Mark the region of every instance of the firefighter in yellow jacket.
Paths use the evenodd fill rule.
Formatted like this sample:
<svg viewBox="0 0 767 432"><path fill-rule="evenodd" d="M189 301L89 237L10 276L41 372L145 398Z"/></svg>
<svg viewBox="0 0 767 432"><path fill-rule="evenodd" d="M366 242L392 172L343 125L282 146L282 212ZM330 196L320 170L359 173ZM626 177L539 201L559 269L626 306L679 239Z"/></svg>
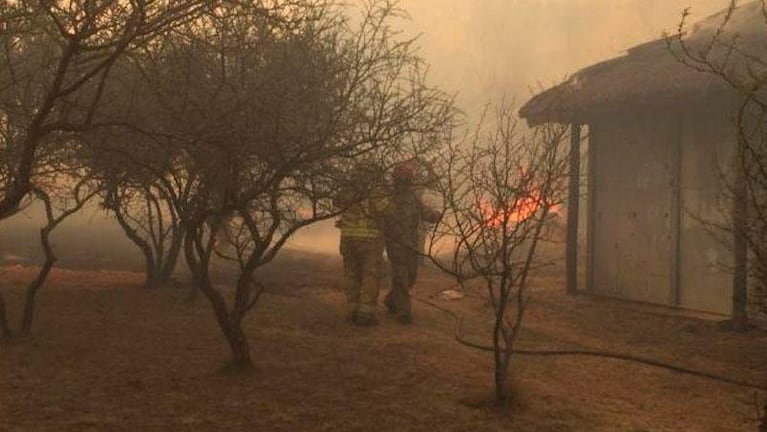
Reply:
<svg viewBox="0 0 767 432"><path fill-rule="evenodd" d="M374 168L364 165L358 168L354 181L338 196L338 203L345 210L336 225L340 230L340 253L343 259L344 285L348 308L347 319L357 325L365 326L377 324L376 312L383 261L384 243L379 214L381 207L381 197L375 196L377 175Z"/></svg>

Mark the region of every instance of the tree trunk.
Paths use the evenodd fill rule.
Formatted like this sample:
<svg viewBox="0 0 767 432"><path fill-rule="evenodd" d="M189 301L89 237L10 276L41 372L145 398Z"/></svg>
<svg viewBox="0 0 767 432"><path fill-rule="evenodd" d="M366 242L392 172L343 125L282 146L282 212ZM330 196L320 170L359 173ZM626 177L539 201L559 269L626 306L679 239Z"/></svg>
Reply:
<svg viewBox="0 0 767 432"><path fill-rule="evenodd" d="M167 286L170 282L181 252L181 249L184 239L181 229L178 225L174 225L171 236L172 240L170 245L167 251L155 249L153 256L147 256L147 271L146 286L152 288Z"/></svg>
<svg viewBox="0 0 767 432"><path fill-rule="evenodd" d="M157 260L153 260L151 256L146 256L145 285L148 288L157 288L167 286L171 281L180 252L180 247L172 247L163 258L162 251L156 251Z"/></svg>
<svg viewBox="0 0 767 432"><path fill-rule="evenodd" d="M497 352L495 359L495 374L494 372L495 386L496 401L500 406L508 401L508 373L509 357L503 352Z"/></svg>
<svg viewBox="0 0 767 432"><path fill-rule="evenodd" d="M48 111L42 111L37 113L31 125L27 130L27 137L22 142L20 147L22 150L19 162L12 167L15 177L5 186L5 193L3 197L0 201L0 220L8 218L14 215L19 209L21 203L31 190L31 180L37 146L42 137L39 130L45 117L49 114L52 104L46 101L42 108Z"/></svg>
<svg viewBox="0 0 767 432"><path fill-rule="evenodd" d="M150 244L143 238L138 233L130 224L117 203L112 210L118 223L130 241L139 248L144 256L145 260L145 287L152 288L156 286L156 274L158 270L155 265L155 255ZM116 192L113 191L112 194L116 196Z"/></svg>
<svg viewBox="0 0 767 432"><path fill-rule="evenodd" d="M506 402L508 396L506 384L507 374L507 357L502 346L502 334L501 327L503 318L496 317L496 321L493 334L494 360L494 376L496 403L500 405Z"/></svg>
<svg viewBox="0 0 767 432"><path fill-rule="evenodd" d="M232 365L238 370L247 370L252 369L253 365L251 359L249 345L241 324L241 320L231 317L228 325L222 328L230 346L232 357Z"/></svg>
<svg viewBox="0 0 767 432"><path fill-rule="evenodd" d="M252 361L250 355L249 345L241 324L242 316L234 312L228 312L224 298L208 284L199 286L212 305L218 322L221 329L229 344L232 356L232 366L238 370L247 370L252 368Z"/></svg>
<svg viewBox="0 0 767 432"><path fill-rule="evenodd" d="M11 338L12 334L8 320L4 299L1 291L0 293L0 329L3 338Z"/></svg>
<svg viewBox="0 0 767 432"><path fill-rule="evenodd" d="M151 255L147 255L145 262L145 278L144 287L151 289L156 288L162 285L163 283L160 270L156 264L156 263Z"/></svg>
<svg viewBox="0 0 767 432"><path fill-rule="evenodd" d="M199 287L201 283L199 272L199 267L194 252L194 239L190 236L186 236L184 239L184 254L187 267L192 276L192 283L187 294L186 299L187 301L191 302L196 299L199 292Z"/></svg>
<svg viewBox="0 0 767 432"><path fill-rule="evenodd" d="M247 370L253 367L250 355L249 345L241 324L245 309L234 307L230 312L223 295L212 286L209 278L207 257L199 257L195 252L192 238L188 237L185 243L185 253L189 267L192 272L194 281L193 285L204 294L212 306L218 323L230 347L232 358L231 365L237 370Z"/></svg>
<svg viewBox="0 0 767 432"><path fill-rule="evenodd" d="M150 262L150 257L147 257L145 275L144 286L151 289L156 288L160 288L168 285L171 279L173 267L169 268L161 258Z"/></svg>
<svg viewBox="0 0 767 432"><path fill-rule="evenodd" d="M184 239L183 229L177 224L173 228L172 241L161 267L160 274L161 272L161 277L164 281L166 283L170 281L177 265Z"/></svg>
<svg viewBox="0 0 767 432"><path fill-rule="evenodd" d="M153 264L146 263L145 274L144 287L150 289L158 288L168 281L164 281L162 276Z"/></svg>
<svg viewBox="0 0 767 432"><path fill-rule="evenodd" d="M33 320L34 314L36 296L39 290L43 285L47 278L56 260L49 257L39 272L37 278L27 287L23 314L20 331L21 334L27 334L30 332Z"/></svg>
<svg viewBox="0 0 767 432"><path fill-rule="evenodd" d="M49 225L40 230L40 240L45 256L45 261L36 278L26 289L25 301L22 319L20 329L20 334L28 334L31 330L34 314L36 295L45 282L57 259L50 244L49 237L52 230L57 226L57 221L49 219ZM50 209L50 203L46 195L46 206Z"/></svg>

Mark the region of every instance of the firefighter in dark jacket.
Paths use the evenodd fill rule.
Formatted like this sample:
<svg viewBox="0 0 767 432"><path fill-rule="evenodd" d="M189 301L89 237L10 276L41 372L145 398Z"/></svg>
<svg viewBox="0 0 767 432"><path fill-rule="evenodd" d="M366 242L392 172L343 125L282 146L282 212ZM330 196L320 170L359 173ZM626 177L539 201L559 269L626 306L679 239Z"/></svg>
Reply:
<svg viewBox="0 0 767 432"><path fill-rule="evenodd" d="M400 164L394 167L392 189L383 215L384 233L386 253L391 265L391 289L384 299L384 303L389 313L393 314L400 323L409 324L412 320L411 305L409 291L416 281L417 273L421 251L421 245L419 233L423 222L436 223L440 216L439 212L431 209L424 205L416 192L414 183L417 167L414 159Z"/></svg>

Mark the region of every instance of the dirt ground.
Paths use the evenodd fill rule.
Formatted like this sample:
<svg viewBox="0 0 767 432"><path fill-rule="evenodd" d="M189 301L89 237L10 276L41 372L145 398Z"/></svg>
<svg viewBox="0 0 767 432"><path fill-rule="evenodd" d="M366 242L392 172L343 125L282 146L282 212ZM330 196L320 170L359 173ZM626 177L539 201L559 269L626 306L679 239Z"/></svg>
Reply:
<svg viewBox="0 0 767 432"><path fill-rule="evenodd" d="M138 273L56 270L41 295L32 337L0 346L0 431L395 431L420 430L453 431L756 431L756 410L753 390L621 361L583 357L515 357L512 366L514 399L507 410L485 404L491 395L492 360L489 354L462 346L453 340L454 321L448 314L416 301L416 323L404 327L382 314L380 326L359 329L342 322L339 264L334 256L296 255L277 263L265 277L272 287L245 324L258 370L248 375L221 372L229 352L204 299L188 304L180 287L151 291L140 288L142 276ZM562 280L554 276L537 279L519 348L588 348L635 354L754 382L765 381L760 369L767 355L767 336L759 330L744 334L721 331L714 321L677 316L664 309L584 296L571 299L563 294ZM467 338L486 343L489 318L483 300L473 295L458 301L434 300L466 317ZM0 269L0 280L12 312L17 312L22 283L33 277L33 268L8 267ZM428 299L452 283L426 268L415 290L415 296Z"/></svg>

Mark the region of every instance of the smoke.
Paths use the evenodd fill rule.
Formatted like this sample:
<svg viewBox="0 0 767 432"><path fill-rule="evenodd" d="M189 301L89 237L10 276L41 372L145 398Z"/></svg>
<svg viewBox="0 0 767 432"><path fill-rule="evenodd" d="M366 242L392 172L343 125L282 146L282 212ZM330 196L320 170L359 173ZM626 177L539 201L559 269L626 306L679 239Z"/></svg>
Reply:
<svg viewBox="0 0 767 432"><path fill-rule="evenodd" d="M419 42L424 56L431 65L430 76L433 83L456 95L458 103L470 118L476 116L489 99L497 99L503 95L513 97L518 104L524 103L539 86L548 87L562 80L569 74L594 63L620 55L632 46L660 37L663 31L675 31L685 8L691 7L690 23L727 8L728 0L403 0L400 4L410 15L411 20L403 25L409 34L420 35Z"/></svg>
<svg viewBox="0 0 767 432"><path fill-rule="evenodd" d="M522 105L530 96L532 91L555 84L579 69L603 60L621 55L627 48L660 37L663 31L675 31L684 9L691 6L690 23L725 9L729 0L401 0L400 5L411 18L400 22L406 36L420 35L418 42L422 54L430 65L430 82L456 95L458 104L470 120L475 119L487 102L507 95ZM72 247L99 256L98 265L112 265L116 262L130 262L131 269L140 265L140 257L135 249L121 234L116 224L101 213L92 210L72 217L57 237L59 245L68 244L70 239L79 238ZM39 253L36 241L37 227L43 218L40 209L33 209L26 215L20 215L0 225L5 241L0 241L0 255L16 257L22 248L27 260L35 261ZM287 246L292 248L333 253L338 251L338 232L330 221L301 231ZM72 255L64 250L60 256Z"/></svg>

